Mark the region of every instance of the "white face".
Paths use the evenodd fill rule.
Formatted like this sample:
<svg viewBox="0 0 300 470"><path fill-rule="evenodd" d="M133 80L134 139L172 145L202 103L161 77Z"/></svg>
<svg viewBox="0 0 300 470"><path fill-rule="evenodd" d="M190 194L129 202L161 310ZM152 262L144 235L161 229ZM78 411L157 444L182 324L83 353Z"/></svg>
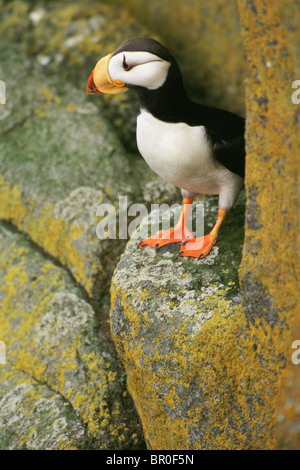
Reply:
<svg viewBox="0 0 300 470"><path fill-rule="evenodd" d="M112 80L118 80L123 82L127 85L131 85L140 86L152 90L159 88L163 85L167 77L168 71L170 66L170 62L164 60L154 54L146 52L134 52L130 51L128 52L124 51L117 54L110 59L108 68L109 74Z"/></svg>

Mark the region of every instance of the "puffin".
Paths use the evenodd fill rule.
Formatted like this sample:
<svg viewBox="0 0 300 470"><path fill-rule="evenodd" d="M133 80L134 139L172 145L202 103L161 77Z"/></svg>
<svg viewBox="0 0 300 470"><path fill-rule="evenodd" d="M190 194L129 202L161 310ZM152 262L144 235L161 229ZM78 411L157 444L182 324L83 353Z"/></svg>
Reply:
<svg viewBox="0 0 300 470"><path fill-rule="evenodd" d="M174 227L151 236L140 242L140 246L149 246L157 250L163 246L172 243L180 243L180 250L177 256L201 259L207 256L217 241L220 228L228 212L234 204L244 184L245 160L245 118L223 109L198 103L190 99L185 89L179 65L168 49L155 39L143 37L129 40L112 53L102 58L97 62L88 79L86 87L87 94L120 94L131 90L137 94L139 101L139 110L137 118L136 135L138 150L151 169L164 180L180 189L183 203L179 219ZM197 194L218 195L218 212L217 219L210 233L200 237L195 237L188 227L188 219L194 198Z"/></svg>

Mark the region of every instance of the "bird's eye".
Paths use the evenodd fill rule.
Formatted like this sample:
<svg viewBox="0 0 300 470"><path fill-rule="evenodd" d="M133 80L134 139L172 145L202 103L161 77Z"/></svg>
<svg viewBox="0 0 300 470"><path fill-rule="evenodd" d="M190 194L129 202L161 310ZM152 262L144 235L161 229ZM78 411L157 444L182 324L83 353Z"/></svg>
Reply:
<svg viewBox="0 0 300 470"><path fill-rule="evenodd" d="M129 71L131 68L131 66L126 63L125 54L123 57L123 65L122 63L123 68L125 71Z"/></svg>

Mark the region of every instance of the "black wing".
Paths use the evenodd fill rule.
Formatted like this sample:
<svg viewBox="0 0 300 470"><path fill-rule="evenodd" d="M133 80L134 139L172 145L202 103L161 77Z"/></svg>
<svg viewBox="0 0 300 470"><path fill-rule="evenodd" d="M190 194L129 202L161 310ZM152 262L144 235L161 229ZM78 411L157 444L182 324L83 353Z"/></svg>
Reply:
<svg viewBox="0 0 300 470"><path fill-rule="evenodd" d="M230 141L218 140L214 142L213 147L213 155L216 160L218 160L221 164L234 173L240 175L238 176L244 177L245 171L245 143L244 136L242 136Z"/></svg>
<svg viewBox="0 0 300 470"><path fill-rule="evenodd" d="M239 176L244 177L245 169L245 139L244 135L245 131L245 119L235 114L215 108L209 108L206 129L208 135L211 140L213 147L213 157L228 169Z"/></svg>
<svg viewBox="0 0 300 470"><path fill-rule="evenodd" d="M244 178L245 166L245 140L244 136L245 130L245 119L233 113L220 109L208 106L193 103L192 112L190 110L190 118L192 115L192 125L201 124L205 126L206 132L212 144L214 158L232 172Z"/></svg>

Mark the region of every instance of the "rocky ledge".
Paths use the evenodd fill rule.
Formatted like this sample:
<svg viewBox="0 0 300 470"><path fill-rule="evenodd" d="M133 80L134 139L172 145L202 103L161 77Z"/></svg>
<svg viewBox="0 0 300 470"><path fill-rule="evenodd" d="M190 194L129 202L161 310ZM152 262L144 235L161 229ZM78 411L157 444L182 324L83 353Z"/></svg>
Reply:
<svg viewBox="0 0 300 470"><path fill-rule="evenodd" d="M133 397L142 421L149 449L195 449L200 448L219 448L226 445L235 446L235 440L230 437L231 433L243 433L246 440L250 430L246 418L240 419L241 406L234 396L237 387L247 393L247 374L243 379L232 375L224 386L229 365L237 361L234 371L243 363L240 341L241 301L239 292L238 269L242 253L244 218L244 193L220 231L220 239L206 259L200 260L176 257L180 246L170 245L162 248L156 253L151 247L139 248L139 241L146 236L152 226L158 223L159 211L153 211L148 218L144 219L123 253L114 274L111 289L112 304L111 325L113 339L126 368L129 391ZM205 231L212 225L217 213L217 200L210 198L197 203L205 206ZM162 214L162 221L170 218L170 210ZM230 407L230 421L226 419L223 412ZM231 394L230 404L224 404ZM240 430L235 426L238 417ZM224 418L220 426L220 412Z"/></svg>

